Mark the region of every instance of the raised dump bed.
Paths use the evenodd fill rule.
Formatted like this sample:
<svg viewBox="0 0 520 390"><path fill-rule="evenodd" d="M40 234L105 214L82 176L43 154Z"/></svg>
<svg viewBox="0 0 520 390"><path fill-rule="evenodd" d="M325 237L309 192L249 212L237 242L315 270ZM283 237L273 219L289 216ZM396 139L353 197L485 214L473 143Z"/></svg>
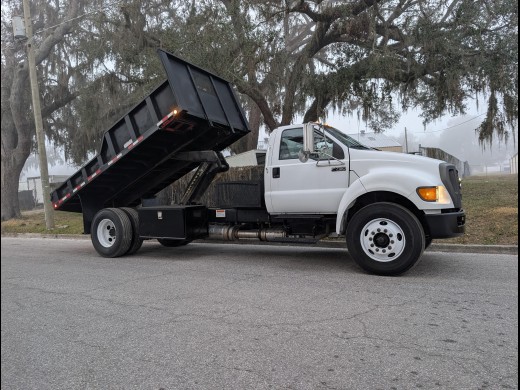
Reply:
<svg viewBox="0 0 520 390"><path fill-rule="evenodd" d="M83 213L85 233L90 233L90 222L97 211L109 207L132 207L141 204L142 199L153 197L159 191L200 165L200 161L195 161L185 152L221 151L249 132L248 124L237 98L229 82L209 72L191 64L165 51L158 51L167 75L166 80L104 133L102 145L99 154L87 163L51 194L53 209Z"/></svg>

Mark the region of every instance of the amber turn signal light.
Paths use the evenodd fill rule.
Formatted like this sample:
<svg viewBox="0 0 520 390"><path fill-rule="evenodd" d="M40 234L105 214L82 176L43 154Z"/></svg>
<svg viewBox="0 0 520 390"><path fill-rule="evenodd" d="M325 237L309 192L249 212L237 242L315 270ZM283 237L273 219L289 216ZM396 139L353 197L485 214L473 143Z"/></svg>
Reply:
<svg viewBox="0 0 520 390"><path fill-rule="evenodd" d="M434 202L438 200L438 187L421 187L417 188L417 193L422 200L429 202Z"/></svg>

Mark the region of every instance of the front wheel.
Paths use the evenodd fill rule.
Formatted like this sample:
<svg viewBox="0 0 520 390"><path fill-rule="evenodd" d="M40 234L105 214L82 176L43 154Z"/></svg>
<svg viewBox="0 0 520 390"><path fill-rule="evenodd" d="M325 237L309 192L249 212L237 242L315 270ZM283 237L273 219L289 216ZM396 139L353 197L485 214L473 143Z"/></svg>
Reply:
<svg viewBox="0 0 520 390"><path fill-rule="evenodd" d="M412 268L421 257L425 247L425 236L423 228L416 216L407 209L395 203L382 202L366 206L357 212L348 223L346 237L347 247L355 262L362 268L371 273L388 276L401 274Z"/></svg>

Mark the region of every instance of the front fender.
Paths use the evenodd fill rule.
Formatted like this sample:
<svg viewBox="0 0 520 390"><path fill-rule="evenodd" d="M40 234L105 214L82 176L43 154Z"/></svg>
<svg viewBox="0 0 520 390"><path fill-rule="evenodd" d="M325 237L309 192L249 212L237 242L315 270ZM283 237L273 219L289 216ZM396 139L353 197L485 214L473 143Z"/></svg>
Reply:
<svg viewBox="0 0 520 390"><path fill-rule="evenodd" d="M368 173L351 184L341 199L338 209L336 225L336 231L339 235L343 228L344 221L343 217L345 213L361 195L371 192L389 192L397 194L411 201L419 210L434 209L438 209L448 206L429 202L422 201L416 194L416 188L423 186L431 186L442 185L440 178L426 172L409 169L403 170L402 172L390 171L386 168L381 168Z"/></svg>
<svg viewBox="0 0 520 390"><path fill-rule="evenodd" d="M344 194L340 202L337 215L336 226L336 233L339 234L342 230L343 216L346 211L357 198L367 192L360 179L359 178L351 184L347 189Z"/></svg>

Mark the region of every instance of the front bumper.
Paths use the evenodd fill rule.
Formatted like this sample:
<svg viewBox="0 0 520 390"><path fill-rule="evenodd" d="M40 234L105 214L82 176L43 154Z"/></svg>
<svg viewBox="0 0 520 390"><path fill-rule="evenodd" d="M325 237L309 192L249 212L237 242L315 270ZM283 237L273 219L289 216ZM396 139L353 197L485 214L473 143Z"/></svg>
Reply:
<svg viewBox="0 0 520 390"><path fill-rule="evenodd" d="M428 227L430 237L433 239L449 238L463 235L465 231L465 211L459 210L461 211L438 214L425 215L426 222Z"/></svg>

